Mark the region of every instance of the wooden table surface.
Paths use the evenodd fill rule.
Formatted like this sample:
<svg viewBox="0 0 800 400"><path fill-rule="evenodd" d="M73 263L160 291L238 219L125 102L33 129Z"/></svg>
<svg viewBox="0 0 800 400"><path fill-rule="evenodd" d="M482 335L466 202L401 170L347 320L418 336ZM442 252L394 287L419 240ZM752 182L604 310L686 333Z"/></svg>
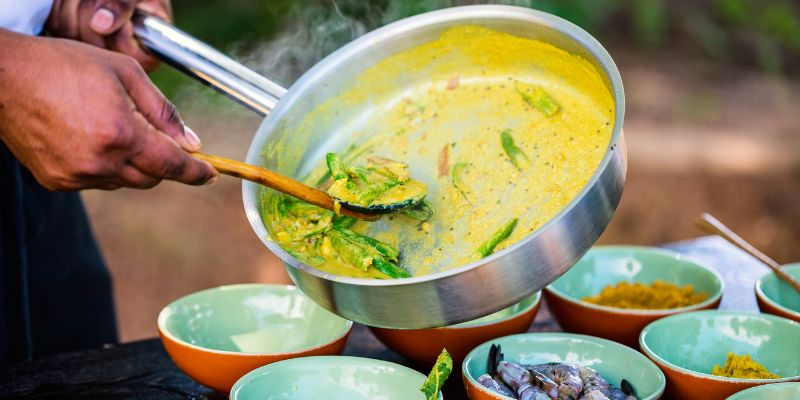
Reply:
<svg viewBox="0 0 800 400"><path fill-rule="evenodd" d="M3 367L0 373L0 398L52 399L223 399L227 397L197 383L179 371L170 360L157 338L84 351L64 354ZM705 237L682 242L662 246L688 255L713 266L723 275L726 285L720 308L758 312L753 290L754 282L769 270L751 257L717 237ZM364 326L356 324L343 354L386 360L409 366L426 374L428 366L415 365L405 358L383 346ZM544 304L529 330L530 332L559 331L559 327ZM459 371L456 369L443 390L444 397L449 400L466 399Z"/></svg>

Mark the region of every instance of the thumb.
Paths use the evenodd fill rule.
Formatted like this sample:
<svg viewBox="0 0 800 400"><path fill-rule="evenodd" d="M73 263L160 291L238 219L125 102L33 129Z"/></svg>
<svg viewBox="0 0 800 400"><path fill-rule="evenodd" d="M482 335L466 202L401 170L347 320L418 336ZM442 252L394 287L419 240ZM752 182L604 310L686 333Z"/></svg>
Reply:
<svg viewBox="0 0 800 400"><path fill-rule="evenodd" d="M130 20L134 12L135 4L134 0L97 0L94 6L94 10L91 16L90 23L91 29L96 33L102 36L110 35L118 31L126 22Z"/></svg>

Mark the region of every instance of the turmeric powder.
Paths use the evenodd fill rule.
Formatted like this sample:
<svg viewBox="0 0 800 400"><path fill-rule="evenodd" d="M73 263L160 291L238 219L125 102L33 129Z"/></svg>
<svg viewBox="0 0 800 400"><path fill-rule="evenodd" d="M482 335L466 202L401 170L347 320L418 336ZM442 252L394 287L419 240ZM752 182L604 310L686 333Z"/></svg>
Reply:
<svg viewBox="0 0 800 400"><path fill-rule="evenodd" d="M735 378L752 379L778 379L781 377L771 372L765 367L759 363L751 359L750 354L740 355L729 352L724 367L717 364L713 367L711 373L712 375Z"/></svg>
<svg viewBox="0 0 800 400"><path fill-rule="evenodd" d="M666 309L684 307L702 302L708 297L704 292L695 292L692 285L679 286L661 280L657 280L648 285L636 282L621 282L614 286L608 285L597 295L582 298L587 302L599 305L629 309Z"/></svg>

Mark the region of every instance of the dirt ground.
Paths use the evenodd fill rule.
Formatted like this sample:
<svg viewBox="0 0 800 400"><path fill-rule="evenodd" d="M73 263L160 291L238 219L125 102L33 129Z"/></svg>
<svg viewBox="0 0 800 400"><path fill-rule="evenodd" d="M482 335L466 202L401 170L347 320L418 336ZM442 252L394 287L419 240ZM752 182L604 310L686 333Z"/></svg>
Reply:
<svg viewBox="0 0 800 400"><path fill-rule="evenodd" d="M780 262L800 261L800 112L800 82L765 77L758 73L730 70L679 59L647 59L615 54L625 85L627 100L625 131L630 166L621 206L599 243L654 244L700 236L691 223L699 213L708 210ZM277 258L263 247L250 228L242 209L240 181L227 177L211 187L189 187L167 182L150 191L121 190L113 192L86 191L84 197L98 240L114 278L121 339L125 341L154 336L156 315L165 304L190 292L225 284L249 282L289 282ZM221 111L183 96L176 100L187 123L201 135L207 152L243 159L253 133L261 120L246 111Z"/></svg>

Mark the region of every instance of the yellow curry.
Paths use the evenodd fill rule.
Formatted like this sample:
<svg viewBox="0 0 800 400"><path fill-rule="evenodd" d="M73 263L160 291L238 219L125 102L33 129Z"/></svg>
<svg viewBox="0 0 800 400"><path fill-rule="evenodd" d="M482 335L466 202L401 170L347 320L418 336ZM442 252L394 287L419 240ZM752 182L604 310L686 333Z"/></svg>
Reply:
<svg viewBox="0 0 800 400"><path fill-rule="evenodd" d="M610 91L595 67L584 59L543 42L522 38L478 26L458 26L445 31L439 39L389 57L364 71L351 90L325 102L314 113L332 112L341 104L354 104L368 99L375 109L360 118L350 146L339 153L347 163L362 165L375 156L407 163L412 176L427 185L426 218L412 218L405 214L390 214L373 223L360 221L346 227L351 232L380 241L399 252L372 252L377 258L391 262L410 275L421 275L454 268L511 245L549 221L580 192L597 168L608 147L613 127L614 103ZM337 237L315 236L337 217L321 214L299 227L294 214L276 211L285 206L277 195L269 194L270 209L262 214L272 239L296 257L328 273L357 277L387 277L381 268L373 268L374 256L363 258L344 256L336 249ZM307 179L307 183L324 186L332 184L323 160ZM423 72L430 78L426 84L410 85L402 78L408 71ZM505 228L507 236L485 252L479 250L493 234Z"/></svg>

